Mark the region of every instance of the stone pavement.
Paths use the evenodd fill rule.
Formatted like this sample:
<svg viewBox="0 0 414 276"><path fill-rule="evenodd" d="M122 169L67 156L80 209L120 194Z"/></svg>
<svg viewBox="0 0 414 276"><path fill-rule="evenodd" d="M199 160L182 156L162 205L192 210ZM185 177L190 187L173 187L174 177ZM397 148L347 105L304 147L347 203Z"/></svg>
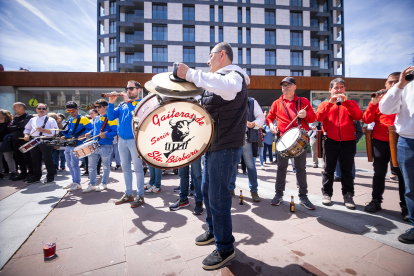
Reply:
<svg viewBox="0 0 414 276"><path fill-rule="evenodd" d="M313 169L308 157L308 175L309 197L316 206L316 211L307 211L298 204L295 175L289 166L284 204L277 206L269 205L274 193L274 183L277 164L265 165L266 171L258 169L259 191L263 201L256 203L251 202L246 176L238 174L236 195L242 188L245 201L245 205L239 205L237 196L233 198L232 215L236 252L236 257L225 266L235 275L414 275L414 245L404 245L395 240L397 236L411 226L400 219L397 182L387 181L382 211L374 215L363 212L362 208L371 198L372 165L363 158L356 158L357 174L355 190L355 201L358 206L356 211L347 210L343 205L339 183L334 184L333 206L328 207L320 205L321 168ZM194 245L194 238L206 230L205 215L193 216L194 199L190 198L190 207L172 213L167 207L178 198L178 194L173 192L173 188L179 184L178 177L168 170L162 177L162 193L145 197L146 204L138 208L130 208L129 204L115 205L114 200L122 196L124 187L122 171L112 171L107 191L84 194L79 190L65 195L38 227L4 267L0 274L7 275L222 275L222 271L204 271L201 267L202 259L214 250L214 245L198 246ZM58 191L64 180L47 187L38 184L29 186L2 180L0 184L0 204L14 198L22 204L19 210L26 210L30 215L20 213L22 226L35 210L41 210L44 199L32 197L27 204L18 199L32 189L37 189L36 195L40 197L40 189L48 188L51 192ZM57 241L57 258L46 262L43 257L42 244L46 241ZM295 196L297 211L290 214L288 205L291 195ZM59 195L45 195L47 204L52 208ZM6 234L0 223L0 237ZM87 187L87 178L83 177L82 186ZM70 175L66 171L61 179Z"/></svg>

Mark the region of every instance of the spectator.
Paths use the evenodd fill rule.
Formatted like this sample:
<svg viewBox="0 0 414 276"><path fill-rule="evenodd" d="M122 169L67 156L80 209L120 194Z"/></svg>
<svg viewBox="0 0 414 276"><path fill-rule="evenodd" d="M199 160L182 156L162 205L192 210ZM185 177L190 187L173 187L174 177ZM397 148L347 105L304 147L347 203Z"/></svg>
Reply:
<svg viewBox="0 0 414 276"><path fill-rule="evenodd" d="M0 151L0 179L3 179L3 156L7 164L10 173L9 180L13 180L16 176L16 167L15 162L13 158L13 151L9 151L5 152ZM13 120L13 116L9 111L2 109L0 109L0 146L3 142L3 138L8 134L8 125L10 125L12 120Z"/></svg>

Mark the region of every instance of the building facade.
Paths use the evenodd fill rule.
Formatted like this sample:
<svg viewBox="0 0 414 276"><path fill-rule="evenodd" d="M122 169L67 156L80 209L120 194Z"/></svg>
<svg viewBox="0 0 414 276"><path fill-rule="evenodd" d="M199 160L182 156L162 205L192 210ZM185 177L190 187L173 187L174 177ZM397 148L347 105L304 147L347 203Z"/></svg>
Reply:
<svg viewBox="0 0 414 276"><path fill-rule="evenodd" d="M97 11L98 16L97 53L97 72L131 72L156 73L172 71L172 62L183 62L193 68L208 71L207 61L211 50L217 42L229 42L233 48L233 61L252 75L303 76L324 76L329 77L344 76L344 35L343 0L227 0L217 1L161 0L155 1L133 0L98 0Z"/></svg>

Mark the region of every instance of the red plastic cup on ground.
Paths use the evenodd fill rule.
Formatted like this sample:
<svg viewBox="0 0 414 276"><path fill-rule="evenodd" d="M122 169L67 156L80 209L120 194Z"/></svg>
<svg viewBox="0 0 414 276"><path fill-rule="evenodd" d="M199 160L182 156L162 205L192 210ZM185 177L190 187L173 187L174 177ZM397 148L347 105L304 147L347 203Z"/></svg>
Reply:
<svg viewBox="0 0 414 276"><path fill-rule="evenodd" d="M55 256L56 252L56 243L52 242L47 242L49 243L44 244L43 248L44 254L44 258L50 258L54 256Z"/></svg>

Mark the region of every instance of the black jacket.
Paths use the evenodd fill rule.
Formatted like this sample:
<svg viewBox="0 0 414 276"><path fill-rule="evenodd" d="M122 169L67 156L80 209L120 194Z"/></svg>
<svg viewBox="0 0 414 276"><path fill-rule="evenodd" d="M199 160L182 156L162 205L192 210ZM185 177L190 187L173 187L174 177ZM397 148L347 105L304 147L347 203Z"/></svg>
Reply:
<svg viewBox="0 0 414 276"><path fill-rule="evenodd" d="M12 122L11 123L8 127L8 129L9 133L13 132L13 140L18 140L18 138L20 138L24 137L23 131L24 131L26 124L31 120L29 119L33 118L33 115L26 113L24 113L24 114L18 117L14 117Z"/></svg>

